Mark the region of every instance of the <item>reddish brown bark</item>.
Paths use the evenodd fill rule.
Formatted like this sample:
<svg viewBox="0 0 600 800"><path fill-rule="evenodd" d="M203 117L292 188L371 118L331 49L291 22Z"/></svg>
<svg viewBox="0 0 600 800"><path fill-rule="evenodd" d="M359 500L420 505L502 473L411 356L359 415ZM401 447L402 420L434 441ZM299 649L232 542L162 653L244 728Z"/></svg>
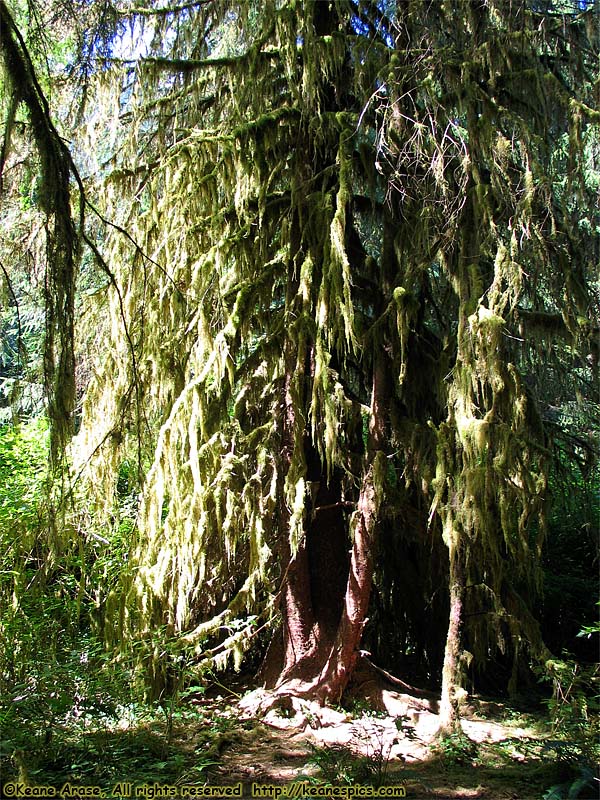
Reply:
<svg viewBox="0 0 600 800"><path fill-rule="evenodd" d="M306 534L295 555L289 562L282 590L282 636L280 666L273 684L283 692L287 691L307 695L315 694L317 679L335 636L341 617L348 574L348 541L344 507L338 502L332 502L333 498L339 497L340 487L334 476L329 484L321 484L315 496L316 513L307 512ZM320 463L309 443L306 443L309 477L315 478L310 462L316 460L320 471Z"/></svg>
<svg viewBox="0 0 600 800"><path fill-rule="evenodd" d="M314 616L310 589L309 556L305 540L300 543L296 552L292 553L287 533L290 521L290 514L285 497L281 496L280 523L283 534L280 541L280 559L282 564L286 566L281 592L283 646L279 668L279 677L290 674L296 666L302 664L311 657L315 650L317 642L317 625ZM288 340L285 356L286 369L285 373L283 397L282 442L282 461L285 473L289 472L294 456L294 448L298 446L298 436L296 414L297 398L294 398L293 380L296 379L296 392L301 376L298 358L292 343Z"/></svg>
<svg viewBox="0 0 600 800"><path fill-rule="evenodd" d="M323 701L335 699L339 701L354 668L368 609L373 575L373 555L377 517L376 490L374 485L373 468L371 464L363 482L358 503L357 513L344 608L335 638L319 678L316 693L317 698Z"/></svg>
<svg viewBox="0 0 600 800"><path fill-rule="evenodd" d="M336 635L319 679L316 695L319 700L339 700L350 678L355 665L362 633L366 622L373 577L374 555L378 525L379 509L378 497L382 488L377 485L382 479L380 461L385 458L383 451L385 444L387 393L387 379L383 353L374 358L371 411L366 459L366 467L358 499L344 607Z"/></svg>
<svg viewBox="0 0 600 800"><path fill-rule="evenodd" d="M340 486L333 477L327 485L318 461L317 475L313 474L316 456L309 441L304 444L309 478L321 477L317 494L317 512L307 524L306 538L292 558L287 543L281 549L290 557L282 588L282 642L271 650L269 658L279 658L280 670L268 664L264 676L278 674L274 686L280 692L313 697L320 701L339 700L352 674L367 616L373 576L374 554L378 523L378 502L384 457L386 397L387 386L382 356L374 366L370 426L363 478L352 523L352 542L349 560L347 553L350 535L343 511L345 504L340 502ZM285 427L293 422L291 406L286 405Z"/></svg>

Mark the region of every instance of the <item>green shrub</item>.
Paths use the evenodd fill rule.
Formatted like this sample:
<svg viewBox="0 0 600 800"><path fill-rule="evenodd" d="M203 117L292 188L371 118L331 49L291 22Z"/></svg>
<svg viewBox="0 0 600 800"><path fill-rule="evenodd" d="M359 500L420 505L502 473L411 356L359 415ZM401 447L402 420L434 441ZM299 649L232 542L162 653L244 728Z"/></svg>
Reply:
<svg viewBox="0 0 600 800"><path fill-rule="evenodd" d="M476 761L479 754L478 745L462 732L452 733L441 738L432 746L432 752L439 757L443 764L447 766L462 765L469 765Z"/></svg>
<svg viewBox="0 0 600 800"><path fill-rule="evenodd" d="M600 669L599 665L583 666L573 659L567 657L562 660L556 659L548 661L540 679L552 682L553 690L551 698L547 701L552 727L552 738L544 741L542 748L542 758L557 764L561 782L551 787L544 796L545 800L558 800L562 798L575 798L586 796L593 790L596 796L600 787L598 783L597 766L600 760L599 696L597 686Z"/></svg>

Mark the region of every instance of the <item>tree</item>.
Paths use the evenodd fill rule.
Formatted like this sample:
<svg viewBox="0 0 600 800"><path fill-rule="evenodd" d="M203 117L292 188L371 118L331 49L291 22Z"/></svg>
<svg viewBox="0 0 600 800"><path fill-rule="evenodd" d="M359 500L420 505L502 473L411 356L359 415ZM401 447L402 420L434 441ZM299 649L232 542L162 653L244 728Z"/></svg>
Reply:
<svg viewBox="0 0 600 800"><path fill-rule="evenodd" d="M47 385L48 413L53 422L52 457L57 460L67 444L75 402L74 327L74 297L80 233L83 222L83 203L80 204L79 226L72 216L70 178L78 175L69 151L59 134L52 119L47 99L38 79L28 48L5 2L0 4L0 26L2 31L3 79L4 94L8 96L5 106L4 133L0 163L0 176L3 171L10 146L18 109L22 103L26 107L31 127L31 132L39 157L39 205L45 216L46 261L45 302L44 373Z"/></svg>
<svg viewBox="0 0 600 800"><path fill-rule="evenodd" d="M549 451L528 360L538 341L559 335L574 353L596 359L597 318L591 289L598 221L589 166L597 156L594 101L599 23L592 10L567 13L494 2L465 4L462 14L448 5L268 2L249 6L206 0L178 5L112 6L113 22L129 22L129 32L99 61L87 94L101 112L89 118L97 159L99 216L112 226L107 239L88 240L109 280L105 292L95 294L99 354L86 397L76 456L97 499L97 518L111 515L120 466L136 454L141 493L136 539L123 581L104 601L105 630L147 643L144 665L158 693L170 680L159 628L203 663L222 665L233 653L236 665L266 627L273 633L261 674L276 691L338 700L354 669L363 632L374 643L401 618L403 649L413 648L430 673L443 676L443 725L454 725L470 659L482 673L506 660L515 685L523 661L545 653L530 607L536 588ZM365 631L370 606L375 620Z"/></svg>

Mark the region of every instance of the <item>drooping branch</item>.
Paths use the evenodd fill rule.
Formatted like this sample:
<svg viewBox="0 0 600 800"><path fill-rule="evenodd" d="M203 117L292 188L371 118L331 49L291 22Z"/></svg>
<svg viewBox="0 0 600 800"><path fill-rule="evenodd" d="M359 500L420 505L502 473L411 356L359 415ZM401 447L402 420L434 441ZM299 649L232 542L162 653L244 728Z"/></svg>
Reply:
<svg viewBox="0 0 600 800"><path fill-rule="evenodd" d="M182 12L188 12L209 4L213 0L195 0L192 2L155 8L140 6L134 6L130 8L117 8L116 13L120 16L126 17L137 16L159 16L163 17L180 14Z"/></svg>
<svg viewBox="0 0 600 800"><path fill-rule="evenodd" d="M40 201L47 220L46 330L44 345L44 370L51 428L51 457L54 464L58 464L72 429L75 398L74 312L75 283L80 246L80 235L84 222L84 201L80 192L78 226L72 217L70 180L73 175L82 187L70 153L54 125L47 100L38 80L27 46L13 19L5 0L0 0L0 46L8 79L16 98L25 104L31 117L33 136L41 159L41 186Z"/></svg>
<svg viewBox="0 0 600 800"><path fill-rule="evenodd" d="M480 4L457 17L449 4L433 15L417 3L398 4L394 21L372 3L352 3L290 4L266 1L260 17L212 58L197 32L227 24L228 3L197 5L198 15L179 16L173 47L157 43L134 74L131 97L119 110L123 144L108 162L107 198L121 214L105 247L115 281L108 304L115 326L86 401L84 428L94 454L100 425L125 431L109 455L111 435L94 463L112 481L131 443L133 380L148 420L147 461L132 572L123 589L123 635L150 639L159 624L197 653L225 663L230 648L238 664L253 615L271 619L279 609L286 638L275 684L337 697L354 662L376 576L386 610L400 602L386 585L402 583L375 548L383 515L398 562L411 546L436 554L437 572L422 579L420 589L444 586L450 572L450 616L442 600L435 607L451 623L445 686L455 722L466 647L481 667L522 630L507 612L514 583L534 584L541 532L531 538L531 520L543 499L548 448L533 392L526 388L520 308L561 308L575 348L588 326L585 269L567 211L574 194L562 190L548 165L549 151L571 124L569 101L576 85L565 73L569 93L552 99L544 71L566 69L563 59L546 64L537 57L551 47L525 8L507 11L499 4ZM442 667L440 624L428 639L418 630L423 609L413 609L413 638L426 648L432 673ZM317 564L324 551L338 573L334 614L321 608L333 595ZM380 402L367 406L380 355L390 379ZM483 597L489 614L475 614ZM221 641L221 623L234 633Z"/></svg>

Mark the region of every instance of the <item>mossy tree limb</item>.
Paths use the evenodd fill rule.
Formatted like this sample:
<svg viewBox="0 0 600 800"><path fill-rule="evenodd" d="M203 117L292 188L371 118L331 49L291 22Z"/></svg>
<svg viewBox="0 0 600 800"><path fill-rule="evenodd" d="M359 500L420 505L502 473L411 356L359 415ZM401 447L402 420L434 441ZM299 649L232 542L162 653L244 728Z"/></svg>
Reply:
<svg viewBox="0 0 600 800"><path fill-rule="evenodd" d="M104 246L120 291L108 290L109 340L89 387L79 445L84 457L93 452L86 475L109 513L116 472L144 418L146 467L130 571L111 600L124 644L141 639L157 665L161 651L152 636L160 625L203 664L222 666L254 644L256 617L275 632L266 681L284 691L312 692L322 700L337 697L352 669L361 632L384 646L395 613L404 627L399 650L415 647L433 678L441 676L449 606L453 608L446 687L460 687L459 667L472 655L472 670L488 671L542 649L526 613L511 614L515 593L530 602L536 592L549 447L527 360L535 342L521 341L519 325L526 313L560 315L576 349L593 329L592 236L572 225L574 195L593 217L593 192L576 142L595 141L586 120L576 119L568 99L548 95L545 73L552 68L583 102L591 103L589 81L580 82L582 65L545 57L562 51L555 25L545 28L537 12L500 3L479 4L460 16L446 3L435 16L417 2L398 5L394 18L365 4L268 2L258 15L214 1L187 11L173 27L159 13L152 55L141 63L115 139L115 170L106 178L104 203L119 219ZM566 159L570 147L569 187L562 183L552 158ZM367 604L381 612L375 632L363 628ZM197 35L222 25L222 49ZM565 20L573 43L586 40L578 20ZM372 18L372 40L358 32L355 16Z"/></svg>

